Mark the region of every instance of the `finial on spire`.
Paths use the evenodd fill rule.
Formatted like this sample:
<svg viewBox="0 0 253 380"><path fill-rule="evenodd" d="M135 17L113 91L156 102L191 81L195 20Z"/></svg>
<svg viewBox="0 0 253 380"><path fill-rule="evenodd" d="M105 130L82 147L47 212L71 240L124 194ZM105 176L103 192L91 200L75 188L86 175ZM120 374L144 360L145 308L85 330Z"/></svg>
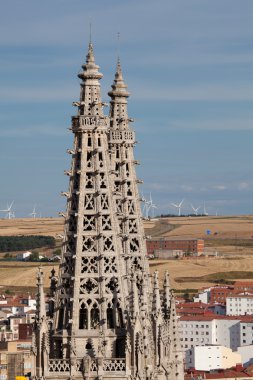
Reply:
<svg viewBox="0 0 253 380"><path fill-rule="evenodd" d="M92 63L90 62L94 63L95 62L94 58L93 47L91 42L89 42L89 44L88 53L86 57L86 62L88 63Z"/></svg>
<svg viewBox="0 0 253 380"><path fill-rule="evenodd" d="M120 32L117 32L117 63L120 64L120 56L119 52L120 40Z"/></svg>
<svg viewBox="0 0 253 380"><path fill-rule="evenodd" d="M90 16L89 21L89 44L92 44L92 21Z"/></svg>
<svg viewBox="0 0 253 380"><path fill-rule="evenodd" d="M78 77L84 81L84 80L89 79L93 79L98 80L102 78L104 76L98 71L100 66L96 65L95 60L92 42L91 41L91 35L90 38L88 49L88 52L86 56L86 63L82 65L83 71L81 71L78 75ZM95 83L98 84L98 82Z"/></svg>
<svg viewBox="0 0 253 380"><path fill-rule="evenodd" d="M37 285L38 287L42 285L43 287L43 272L41 264L38 268L37 277Z"/></svg>
<svg viewBox="0 0 253 380"><path fill-rule="evenodd" d="M112 86L111 85L112 89L108 94L110 97L119 96L127 98L130 94L127 90L127 85L125 84L122 72L120 60L119 51L119 46L120 34L118 31L117 36L118 43L117 46L117 60L115 76L113 85Z"/></svg>
<svg viewBox="0 0 253 380"><path fill-rule="evenodd" d="M167 271L165 271L164 280L164 287L170 287L170 283L169 272Z"/></svg>

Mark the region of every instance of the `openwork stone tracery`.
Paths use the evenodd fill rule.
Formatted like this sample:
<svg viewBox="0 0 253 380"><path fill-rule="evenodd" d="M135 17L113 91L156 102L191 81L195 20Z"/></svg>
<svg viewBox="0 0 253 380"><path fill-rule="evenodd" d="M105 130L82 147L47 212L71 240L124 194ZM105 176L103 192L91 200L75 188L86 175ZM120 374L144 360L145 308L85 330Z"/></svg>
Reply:
<svg viewBox="0 0 253 380"><path fill-rule="evenodd" d="M38 275L38 300L33 349L36 369L33 379L77 379L112 379L179 380L183 379L181 355L178 338L174 299L170 289L168 275L165 276L163 291L160 292L157 273L151 281L146 254L145 239L141 216L135 166L138 162L134 160L135 133L129 126L130 121L127 111L127 99L129 95L118 61L114 82L109 93L111 99L109 117L104 115L103 108L105 104L101 101L99 80L103 77L95 63L92 44L90 43L86 61L79 76L81 80L81 89L80 100L73 103L77 108L77 115L72 118L72 131L74 135L74 146L68 152L72 157L71 169L65 173L69 176L69 191L65 193L67 203L66 220L59 276L52 272L48 314L46 312L43 288L43 276L41 268Z"/></svg>

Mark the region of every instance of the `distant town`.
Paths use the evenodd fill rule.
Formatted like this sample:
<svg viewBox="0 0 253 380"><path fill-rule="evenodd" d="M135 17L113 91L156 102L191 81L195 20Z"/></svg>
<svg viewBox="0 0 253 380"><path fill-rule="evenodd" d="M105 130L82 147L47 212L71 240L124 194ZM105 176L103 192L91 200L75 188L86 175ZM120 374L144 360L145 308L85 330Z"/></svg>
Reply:
<svg viewBox="0 0 253 380"><path fill-rule="evenodd" d="M180 291L175 289L175 296L179 328L178 332L184 358L185 380L200 379L222 379L253 378L253 280L237 280L233 281L224 279L216 284L199 288L198 291L187 289ZM38 294L34 287L29 292L17 293L2 286L3 293L0 288L0 379L13 379L19 376L29 377L32 372L33 361L31 356L33 323L36 313L36 305ZM148 258L151 265L156 267L156 263L172 263L179 260L187 265L197 259L201 262L205 256L215 260L219 259L217 250L205 246L205 238L180 238L164 237L162 233L166 231L173 231L169 226L159 222L155 218L144 224L149 234L146 241ZM57 266L61 259L61 255L59 247L59 233L55 238L48 235L43 236L29 235L29 229L26 236L0 236L1 263L24 263L35 262L38 266L47 262ZM50 275L51 279L57 278L57 272L53 268ZM47 293L47 306L50 301L50 288ZM32 250L21 250L24 244ZM209 234L213 236L216 231L212 230Z"/></svg>

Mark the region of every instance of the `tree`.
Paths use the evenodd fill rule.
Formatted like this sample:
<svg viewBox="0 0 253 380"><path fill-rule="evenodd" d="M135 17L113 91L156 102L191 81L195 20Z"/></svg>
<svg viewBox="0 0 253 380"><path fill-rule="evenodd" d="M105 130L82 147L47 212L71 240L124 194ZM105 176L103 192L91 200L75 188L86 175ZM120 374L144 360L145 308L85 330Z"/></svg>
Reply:
<svg viewBox="0 0 253 380"><path fill-rule="evenodd" d="M29 261L39 261L39 253L37 252L32 252L32 253L29 257Z"/></svg>

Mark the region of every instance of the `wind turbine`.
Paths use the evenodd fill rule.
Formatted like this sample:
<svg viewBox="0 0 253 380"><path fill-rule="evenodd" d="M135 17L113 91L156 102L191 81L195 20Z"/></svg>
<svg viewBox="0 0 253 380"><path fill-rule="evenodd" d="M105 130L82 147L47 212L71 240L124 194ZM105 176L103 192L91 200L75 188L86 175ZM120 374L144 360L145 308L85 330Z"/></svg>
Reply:
<svg viewBox="0 0 253 380"><path fill-rule="evenodd" d="M149 201L145 200L145 204L146 218L147 220L149 217L149 211L151 207L152 203L152 202L151 197L150 199ZM150 193L150 198L151 196L151 195Z"/></svg>
<svg viewBox="0 0 253 380"><path fill-rule="evenodd" d="M150 199L149 203L150 203L149 209L153 210L152 211L153 219L154 217L154 209L158 208L157 207L157 205L153 203L152 197L151 196L151 192L150 195Z"/></svg>
<svg viewBox="0 0 253 380"><path fill-rule="evenodd" d="M184 201L184 198L179 204L173 203L171 203L172 206L178 209L178 216L181 216L181 207Z"/></svg>
<svg viewBox="0 0 253 380"><path fill-rule="evenodd" d="M11 211L10 216L10 218L15 218L15 212L13 211Z"/></svg>
<svg viewBox="0 0 253 380"><path fill-rule="evenodd" d="M206 211L205 202L204 200L204 205L203 210L204 216L208 216L208 212Z"/></svg>
<svg viewBox="0 0 253 380"><path fill-rule="evenodd" d="M143 202L142 213L142 214L145 219L146 207L146 202L147 202L142 192L141 195L140 201Z"/></svg>
<svg viewBox="0 0 253 380"><path fill-rule="evenodd" d="M198 214L198 210L199 210L201 206L200 206L196 208L191 204L191 208L193 209L195 215L197 216Z"/></svg>
<svg viewBox="0 0 253 380"><path fill-rule="evenodd" d="M141 195L141 201L144 202L144 205L142 209L142 213L144 218L147 219L148 219L149 215L149 211L151 207L152 201L151 197L149 201L144 197L143 192Z"/></svg>
<svg viewBox="0 0 253 380"><path fill-rule="evenodd" d="M35 219L37 214L36 209L36 204L33 208L33 209L32 213L28 214L31 216Z"/></svg>
<svg viewBox="0 0 253 380"><path fill-rule="evenodd" d="M7 209L1 210L0 210L1 212L5 212L7 213L6 216L9 220L10 219L14 217L15 217L14 212L11 210L14 202L13 200L12 202L9 206L7 203Z"/></svg>

